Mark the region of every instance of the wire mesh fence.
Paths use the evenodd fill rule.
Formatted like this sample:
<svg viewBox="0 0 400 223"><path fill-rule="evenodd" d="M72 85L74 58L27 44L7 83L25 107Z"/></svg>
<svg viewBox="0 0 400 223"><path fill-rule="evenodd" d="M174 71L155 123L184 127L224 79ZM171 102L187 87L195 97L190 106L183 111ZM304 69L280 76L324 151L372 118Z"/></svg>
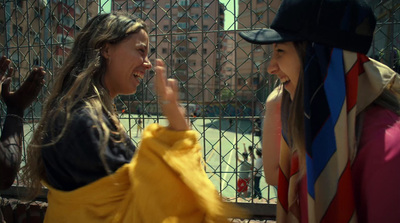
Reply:
<svg viewBox="0 0 400 223"><path fill-rule="evenodd" d="M42 0L38 1L16 0L1 0L0 5L0 55L5 55L12 60L12 66L17 68L11 86L17 89L34 66L43 66L47 73L45 86L35 102L25 113L23 166L25 158L25 148L30 140L41 114L42 105L52 88L57 72L70 52L75 37L88 20L97 14L115 11L127 11L143 19L149 26L150 47L149 56L152 63L157 59L163 59L167 66L167 76L175 78L179 81L179 97L181 105L185 108L193 129L198 132L207 174L223 197L232 202L247 203L276 204L276 188L265 183L264 176L261 180L262 198L250 196L255 181L250 181L250 191L247 196L237 193L237 183L240 173L240 161L243 152L251 147L255 149L261 149L261 130L262 116L265 109L264 102L269 93L277 84L276 78L267 72L268 63L271 56L271 47L266 45L260 46L248 44L237 35L239 31L269 27L282 0L144 0L140 1L116 0L112 1L92 0L75 1L71 0ZM141 129L152 123L167 124L158 105L154 87L154 71L149 71L145 76L136 94L127 96L119 96L114 100L121 120L132 140L136 143L140 142ZM368 3L372 5L378 21L373 44L367 56L381 61L399 72L400 68L400 3L395 0L369 0ZM3 121L6 107L2 103L1 116ZM15 186L21 186L18 177L15 182ZM248 161L254 164L253 155Z"/></svg>

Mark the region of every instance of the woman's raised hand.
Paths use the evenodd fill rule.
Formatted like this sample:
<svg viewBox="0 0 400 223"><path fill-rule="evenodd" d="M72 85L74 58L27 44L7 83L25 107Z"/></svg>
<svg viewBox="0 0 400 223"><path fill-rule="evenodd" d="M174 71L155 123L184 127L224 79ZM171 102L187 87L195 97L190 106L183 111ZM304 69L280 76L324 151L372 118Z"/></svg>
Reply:
<svg viewBox="0 0 400 223"><path fill-rule="evenodd" d="M165 70L165 65L162 60L158 59L156 62L155 70L156 72L156 90L159 98L159 102L161 105L163 113L167 118L169 122L169 128L176 131L181 131L188 130L189 128L188 120L185 116L185 112L184 108L179 105L178 101L178 87L176 79L166 79Z"/></svg>
<svg viewBox="0 0 400 223"><path fill-rule="evenodd" d="M46 73L42 67L34 68L30 73L26 79L18 89L14 92L10 92L11 78L12 73L13 75L13 68L9 67L11 61L4 56L0 60L0 80L1 86L0 90L2 97L8 108L22 112L29 106L31 105L38 95L42 87L45 82L44 78ZM6 76L6 71L9 73Z"/></svg>

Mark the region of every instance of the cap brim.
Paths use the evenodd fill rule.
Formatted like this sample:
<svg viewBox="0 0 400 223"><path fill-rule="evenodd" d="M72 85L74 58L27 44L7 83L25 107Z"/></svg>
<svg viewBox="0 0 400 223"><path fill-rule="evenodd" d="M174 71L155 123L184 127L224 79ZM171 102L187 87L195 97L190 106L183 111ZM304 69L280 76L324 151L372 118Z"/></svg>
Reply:
<svg viewBox="0 0 400 223"><path fill-rule="evenodd" d="M275 30L271 29L258 29L260 30L256 30L240 32L239 35L245 40L251 43L256 44L270 44L274 43L292 41L300 40L302 39L298 36L290 35L284 33L280 33Z"/></svg>

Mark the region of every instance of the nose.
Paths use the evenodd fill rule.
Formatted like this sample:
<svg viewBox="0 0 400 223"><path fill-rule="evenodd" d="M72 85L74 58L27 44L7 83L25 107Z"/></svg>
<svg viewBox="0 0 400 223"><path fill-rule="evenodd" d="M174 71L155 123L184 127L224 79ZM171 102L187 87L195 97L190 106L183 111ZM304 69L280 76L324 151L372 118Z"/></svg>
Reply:
<svg viewBox="0 0 400 223"><path fill-rule="evenodd" d="M146 57L143 64L146 70L148 70L152 68L152 65L148 57L146 55Z"/></svg>
<svg viewBox="0 0 400 223"><path fill-rule="evenodd" d="M277 74L278 70L279 72L279 67L275 59L274 55L272 55L271 59L268 65L267 72L270 74Z"/></svg>

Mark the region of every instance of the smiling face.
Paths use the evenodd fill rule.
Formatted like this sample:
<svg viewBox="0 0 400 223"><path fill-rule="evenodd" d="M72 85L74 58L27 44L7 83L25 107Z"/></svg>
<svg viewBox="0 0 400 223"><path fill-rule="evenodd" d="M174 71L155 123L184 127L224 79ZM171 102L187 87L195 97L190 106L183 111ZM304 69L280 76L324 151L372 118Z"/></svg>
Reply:
<svg viewBox="0 0 400 223"><path fill-rule="evenodd" d="M283 43L277 43L273 45L273 55L271 59L270 63L268 67L268 72L271 74L277 75L283 85L285 90L290 94L290 98L293 100L298 82L300 73L302 67L300 58L295 47L293 42L285 42Z"/></svg>
<svg viewBox="0 0 400 223"><path fill-rule="evenodd" d="M128 35L124 40L115 44L107 43L102 50L102 55L107 61L107 66L103 81L106 88L109 92L111 97L114 98L118 95L126 95L135 93L137 88L144 76L146 70L151 69L151 64L148 57L149 41L149 37L145 30L142 29L136 33Z"/></svg>

